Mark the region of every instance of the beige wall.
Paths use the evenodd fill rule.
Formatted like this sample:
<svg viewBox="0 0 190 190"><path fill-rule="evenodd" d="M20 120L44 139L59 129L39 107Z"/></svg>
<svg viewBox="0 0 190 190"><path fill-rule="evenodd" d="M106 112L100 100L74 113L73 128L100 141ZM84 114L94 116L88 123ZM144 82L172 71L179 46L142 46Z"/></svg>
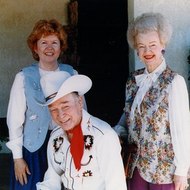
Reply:
<svg viewBox="0 0 190 190"><path fill-rule="evenodd" d="M155 12L159 12L166 16L169 19L173 26L173 35L170 43L166 50L166 58L169 66L176 71L185 77L188 87L189 89L189 85L190 81L187 80L188 76L188 72L190 68L190 66L187 62L187 57L190 52L190 19L189 15L190 5L190 1L188 0L156 0L158 1L152 0L128 0L129 8L129 20L139 15L144 12L148 12L151 11ZM132 50L130 56L133 57L135 56L135 60L131 65L131 68L134 69L134 63L135 61L135 68L139 68L143 66L138 60L136 56ZM131 59L134 60L132 57Z"/></svg>
<svg viewBox="0 0 190 190"><path fill-rule="evenodd" d="M67 24L67 4L69 0L42 0L38 1L30 0L0 0L0 54L0 117L6 117L7 107L9 96L11 86L15 75L22 67L30 64L34 61L28 48L26 43L26 39L33 27L35 22L40 19L46 19L55 18L59 20L62 24Z"/></svg>
<svg viewBox="0 0 190 190"><path fill-rule="evenodd" d="M31 31L34 24L37 20L45 18L57 18L61 23L66 24L67 22L67 8L66 6L69 0L43 0L39 1L29 0L0 0L0 14L1 12L0 21L0 117L5 117L6 115L8 101L10 89L15 75L22 67L33 62L31 54L26 44L26 38ZM152 11L160 12L163 14L171 21L174 29L174 33L171 42L166 50L166 57L170 66L185 77L187 84L189 84L188 77L189 66L187 63L187 57L190 51L190 20L189 16L190 4L190 0L156 0L128 0L129 21L143 12ZM131 70L138 68L143 66L138 60L133 51L131 51L129 61Z"/></svg>

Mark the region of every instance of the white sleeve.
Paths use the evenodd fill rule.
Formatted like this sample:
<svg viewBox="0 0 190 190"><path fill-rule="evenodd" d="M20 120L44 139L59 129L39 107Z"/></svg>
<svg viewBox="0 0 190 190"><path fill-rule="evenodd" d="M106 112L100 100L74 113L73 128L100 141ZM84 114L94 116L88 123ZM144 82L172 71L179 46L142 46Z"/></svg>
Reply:
<svg viewBox="0 0 190 190"><path fill-rule="evenodd" d="M11 89L9 102L8 106L7 119L7 123L9 131L9 142L6 143L7 147L11 150L13 154L13 158L22 158L23 134L23 124L25 120L26 102L26 100L24 90L24 76L22 72L20 72L16 75Z"/></svg>
<svg viewBox="0 0 190 190"><path fill-rule="evenodd" d="M44 178L42 182L39 182L36 184L37 190L60 190L61 188L61 176L63 172L54 161L54 157L53 144L52 145L53 141L51 137L48 143L47 153L48 163L48 168L44 176Z"/></svg>
<svg viewBox="0 0 190 190"><path fill-rule="evenodd" d="M127 190L125 176L124 172L124 168L121 156L121 148L118 136L117 135L114 130L110 130L109 132L105 134L99 139L99 143L97 149L97 154L99 166L101 174L105 181L105 190L116 190L119 186L119 190Z"/></svg>
<svg viewBox="0 0 190 190"><path fill-rule="evenodd" d="M186 176L187 174L188 169L190 165L190 119L189 104L189 100L188 93L185 81L183 77L179 75L177 75L172 82L172 85L169 94L169 117L171 133L173 147L175 156L174 157L174 163L176 167L175 174L181 176Z"/></svg>
<svg viewBox="0 0 190 190"><path fill-rule="evenodd" d="M74 73L73 71L74 75L76 75L78 74L78 71L74 69Z"/></svg>
<svg viewBox="0 0 190 190"><path fill-rule="evenodd" d="M117 125L116 125L112 128L115 130L119 137L127 138L127 130L126 121L126 117L125 113L123 113L120 118L119 123L118 121Z"/></svg>

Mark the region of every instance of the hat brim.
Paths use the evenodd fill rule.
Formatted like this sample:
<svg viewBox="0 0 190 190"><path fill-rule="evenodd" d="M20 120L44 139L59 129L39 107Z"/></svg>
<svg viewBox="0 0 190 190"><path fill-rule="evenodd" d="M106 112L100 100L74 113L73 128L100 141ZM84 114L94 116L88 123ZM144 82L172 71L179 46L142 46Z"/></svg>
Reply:
<svg viewBox="0 0 190 190"><path fill-rule="evenodd" d="M90 78L84 75L74 75L70 77L63 82L54 98L50 99L46 102L42 102L38 100L36 100L38 104L40 104L42 106L47 106L51 104L62 97L70 93L75 92L79 92L77 93L81 96L85 94L85 93L89 91L92 85L92 82Z"/></svg>

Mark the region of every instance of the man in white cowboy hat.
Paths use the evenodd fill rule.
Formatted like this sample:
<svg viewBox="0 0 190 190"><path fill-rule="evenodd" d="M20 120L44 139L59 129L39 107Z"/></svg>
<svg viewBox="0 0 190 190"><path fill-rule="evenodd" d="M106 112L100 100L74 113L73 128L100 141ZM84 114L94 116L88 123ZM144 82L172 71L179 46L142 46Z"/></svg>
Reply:
<svg viewBox="0 0 190 190"><path fill-rule="evenodd" d="M68 72L60 71L46 75L41 78L41 83L42 89L46 98L46 103L40 103L44 106L48 106L52 117L58 126L53 130L49 141L47 153L49 167L45 174L43 182L37 183L37 190L60 190L62 182L66 190L127 190L124 171L121 155L121 149L118 137L109 124L89 114L83 108L83 100L82 96L92 87L92 81L86 75L77 75L71 76Z"/></svg>

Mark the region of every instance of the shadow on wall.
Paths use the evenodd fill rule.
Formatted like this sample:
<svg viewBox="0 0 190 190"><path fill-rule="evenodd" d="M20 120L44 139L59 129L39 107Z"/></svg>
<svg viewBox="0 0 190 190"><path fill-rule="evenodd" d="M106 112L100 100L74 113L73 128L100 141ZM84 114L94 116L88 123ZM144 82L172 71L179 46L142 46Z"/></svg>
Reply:
<svg viewBox="0 0 190 190"><path fill-rule="evenodd" d="M8 139L8 128L6 122L6 118L0 118L0 165L1 169L0 178L0 184L1 190L5 190L9 189L9 185L10 167L9 169L10 165L11 154L6 154L9 153L8 150L8 149L5 145L5 143Z"/></svg>
<svg viewBox="0 0 190 190"><path fill-rule="evenodd" d="M0 118L0 152L5 152L4 148L5 149L7 149L5 146L5 142L7 142L8 138L8 128L6 122L6 118Z"/></svg>
<svg viewBox="0 0 190 190"><path fill-rule="evenodd" d="M0 136L0 140L5 140L8 136L8 127L6 122L6 118L0 118L0 132L1 130Z"/></svg>
<svg viewBox="0 0 190 190"><path fill-rule="evenodd" d="M6 118L0 118L0 129L1 133L0 134L0 138L3 138L8 137L8 128L6 122Z"/></svg>

